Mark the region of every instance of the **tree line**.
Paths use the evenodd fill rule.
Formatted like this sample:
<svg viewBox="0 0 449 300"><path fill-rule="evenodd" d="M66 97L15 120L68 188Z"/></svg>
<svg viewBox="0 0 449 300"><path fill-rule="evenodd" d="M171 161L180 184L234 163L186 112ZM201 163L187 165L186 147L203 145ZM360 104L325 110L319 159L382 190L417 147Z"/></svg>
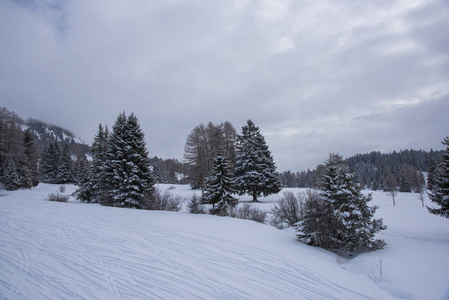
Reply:
<svg viewBox="0 0 449 300"><path fill-rule="evenodd" d="M192 188L202 188L201 204L212 204L215 213L223 215L239 201L232 194L250 194L255 202L260 195L267 195L280 192L280 184L273 159L263 136L252 121L248 120L247 125L242 127L242 135L237 135L233 126L228 122L217 125L209 123L207 127L203 125L195 127L187 139L185 150L190 163L190 180ZM143 133L140 128L137 118L133 113L127 117L123 111L118 117L110 134L107 127L99 126L91 148L92 158L79 179L79 188L76 193L76 197L82 201L123 207L147 208L154 197L154 184L161 175L158 169L153 167L149 158Z"/></svg>
<svg viewBox="0 0 449 300"><path fill-rule="evenodd" d="M413 150L408 150L394 151L391 153L383 154L378 151L374 151L364 154L357 154L346 159L348 165L350 170L354 174L357 181L364 189L379 190L387 190L392 188L396 188L402 192L419 192L425 188L425 183L424 172L432 173L440 162L443 151L435 151ZM320 175L323 169L323 165L319 165L314 169L295 173L290 171L280 173L280 179L283 185L289 187L293 187L310 188L315 186Z"/></svg>

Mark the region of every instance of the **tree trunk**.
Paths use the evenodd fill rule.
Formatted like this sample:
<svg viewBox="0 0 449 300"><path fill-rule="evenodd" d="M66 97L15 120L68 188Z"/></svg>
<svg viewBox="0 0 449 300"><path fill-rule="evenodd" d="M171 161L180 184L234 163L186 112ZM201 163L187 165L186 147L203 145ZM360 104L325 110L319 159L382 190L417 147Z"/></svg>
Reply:
<svg viewBox="0 0 449 300"><path fill-rule="evenodd" d="M252 202L258 202L257 197L257 196L256 192L253 192L253 196L252 194L253 198Z"/></svg>

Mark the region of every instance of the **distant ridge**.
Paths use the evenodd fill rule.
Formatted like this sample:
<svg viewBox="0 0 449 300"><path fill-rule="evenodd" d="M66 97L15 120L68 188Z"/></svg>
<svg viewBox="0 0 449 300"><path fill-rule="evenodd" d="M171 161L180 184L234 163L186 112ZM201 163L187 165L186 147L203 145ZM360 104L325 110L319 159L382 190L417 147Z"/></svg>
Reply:
<svg viewBox="0 0 449 300"><path fill-rule="evenodd" d="M32 118L25 120L19 116L14 112L10 111L4 107L0 107L0 118L6 118L13 119L15 123L19 125L23 131L29 130L30 133L39 149L42 150L51 143L57 142L59 144L68 144L71 151L73 153L77 150L87 153L90 151L89 146L85 144L83 140L77 137L70 131L59 126Z"/></svg>

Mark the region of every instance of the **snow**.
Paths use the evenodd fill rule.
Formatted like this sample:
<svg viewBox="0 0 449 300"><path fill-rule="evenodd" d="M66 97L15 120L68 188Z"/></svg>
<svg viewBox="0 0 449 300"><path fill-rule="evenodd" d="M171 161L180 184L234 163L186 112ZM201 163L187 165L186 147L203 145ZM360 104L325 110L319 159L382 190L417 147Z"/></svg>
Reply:
<svg viewBox="0 0 449 300"><path fill-rule="evenodd" d="M449 299L449 256L449 220L428 213L415 194L399 193L394 207L390 196L375 191L371 205L379 205L375 218L383 217L388 228L377 236L386 240L388 246L383 250L362 254L350 260L341 258L335 254L299 243L292 229L282 230L252 221L206 215L188 214L185 207L180 213L105 207L95 204L80 203L72 198L66 203L49 202L44 199L49 194L58 191L59 185L41 184L34 189L6 192L0 199L0 299L403 299ZM160 185L160 189L165 189L186 199L184 207L195 192L184 185ZM281 194L260 198L259 208L269 210ZM243 196L240 202L251 202L252 196ZM76 187L68 185L65 193L72 193ZM283 189L295 192L300 189Z"/></svg>

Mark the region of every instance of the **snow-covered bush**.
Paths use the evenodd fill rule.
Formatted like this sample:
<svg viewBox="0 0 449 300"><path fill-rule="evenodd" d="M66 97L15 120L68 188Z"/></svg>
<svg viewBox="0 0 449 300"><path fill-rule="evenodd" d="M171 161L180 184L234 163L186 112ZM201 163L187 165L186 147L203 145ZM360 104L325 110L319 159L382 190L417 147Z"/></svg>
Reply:
<svg viewBox="0 0 449 300"><path fill-rule="evenodd" d="M305 196L304 193L299 193L296 195L292 192L288 191L283 193L283 197L280 198L275 204L271 211L272 216L270 224L280 229L287 227L292 227L300 220L301 214L302 209Z"/></svg>
<svg viewBox="0 0 449 300"><path fill-rule="evenodd" d="M252 220L261 223L265 223L267 213L266 212L255 207L247 203L240 206L238 206L234 209L232 209L230 215L235 218Z"/></svg>
<svg viewBox="0 0 449 300"><path fill-rule="evenodd" d="M155 188L153 191L145 193L144 200L144 209L151 210L177 211L178 211L182 208L182 204L183 200L179 195L175 195L167 190L162 191L158 188Z"/></svg>
<svg viewBox="0 0 449 300"><path fill-rule="evenodd" d="M59 193L51 193L47 196L46 200L50 201L61 202L68 202L70 195L67 195Z"/></svg>

